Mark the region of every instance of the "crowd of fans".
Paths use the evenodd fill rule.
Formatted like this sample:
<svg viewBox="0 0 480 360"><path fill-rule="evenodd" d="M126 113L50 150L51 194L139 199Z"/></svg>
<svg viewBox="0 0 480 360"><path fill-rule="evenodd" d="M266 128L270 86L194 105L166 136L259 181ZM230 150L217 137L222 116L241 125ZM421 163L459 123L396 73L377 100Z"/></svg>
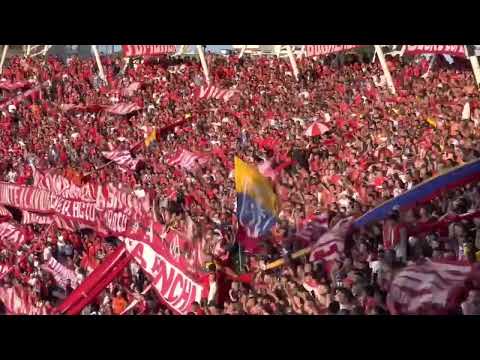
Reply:
<svg viewBox="0 0 480 360"><path fill-rule="evenodd" d="M386 221L354 232L347 252L330 271L301 257L273 270L261 271L266 263L309 245L292 235L318 214L329 213L331 225L348 216L359 216L375 206L452 167L478 158L480 148L476 140L480 134L480 105L471 68L459 60L449 65L440 55L432 69L427 59L389 58L389 65L398 95L391 95L384 82L380 65L355 55L345 56L340 64L334 56L319 59L305 58L298 59L300 76L297 82L286 59L270 57L242 57L207 54L212 83L221 88L239 90L227 103L221 99L194 99L194 89L205 84L200 64L195 58L134 60L123 72L122 58L102 57L107 82L101 82L93 59L69 58L65 63L56 58L9 58L1 77L8 81L34 80L38 83L49 82L40 95L4 110L0 116L0 180L28 185L32 182L32 166L57 172L78 181L120 184L125 191L142 190L150 197L161 223L186 234L190 218L195 225L194 238L201 243L209 279L222 278L222 268L227 265L238 274L253 274L247 282L232 281L225 294L213 288L191 310L195 315L339 314L388 314L385 302L389 282L398 268L421 257L477 260L476 253L480 248L480 218L453 223L411 236L412 230L456 214L480 210L479 187L475 184L455 189L409 211L394 211ZM102 239L92 231L68 232L49 225L27 225L33 239L19 249L0 248L0 265L16 265L0 282L1 286L21 285L53 309L73 291L72 284L62 288L40 267L49 253L77 274L79 284L114 249L116 239ZM236 240L235 191L233 172L234 155L253 165L269 164L273 168L287 162L274 181L281 205L280 219L254 252L239 251ZM171 314L152 290L144 293L150 281L134 261L121 276L111 283L81 314L121 314L134 299L139 303L126 314ZM139 171L123 171L114 164L106 166L102 151L120 148L129 149L144 139L150 128L160 129L179 123L152 146L135 149L135 156L145 158ZM135 101L143 110L124 117L100 112L62 112L63 104L88 105L108 105ZM208 156L208 162L190 171L167 165L168 157L183 149ZM472 292L458 313L480 313L478 292ZM318 138L305 136L305 129L315 121L322 121L330 130ZM386 227L398 229L399 245L392 249L385 245ZM135 81L142 86L133 92L122 91ZM467 102L471 113L462 117ZM15 94L2 90L3 99Z"/></svg>

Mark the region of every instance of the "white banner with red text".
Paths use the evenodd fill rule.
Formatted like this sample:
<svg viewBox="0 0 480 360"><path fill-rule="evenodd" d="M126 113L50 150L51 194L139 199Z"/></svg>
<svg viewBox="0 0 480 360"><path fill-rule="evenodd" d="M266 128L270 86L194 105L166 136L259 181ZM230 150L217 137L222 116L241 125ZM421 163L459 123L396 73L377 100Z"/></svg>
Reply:
<svg viewBox="0 0 480 360"><path fill-rule="evenodd" d="M166 54L172 54L176 53L176 45L122 45L123 53L125 57L148 56L156 56Z"/></svg>

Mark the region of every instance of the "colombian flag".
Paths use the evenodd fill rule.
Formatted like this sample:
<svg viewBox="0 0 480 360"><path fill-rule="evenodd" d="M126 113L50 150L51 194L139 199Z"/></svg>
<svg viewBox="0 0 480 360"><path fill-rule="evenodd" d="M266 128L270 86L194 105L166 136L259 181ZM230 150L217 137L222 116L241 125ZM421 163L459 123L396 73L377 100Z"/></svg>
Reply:
<svg viewBox="0 0 480 360"><path fill-rule="evenodd" d="M156 128L152 128L154 129L148 135L145 140L145 146L148 147L155 139L156 141Z"/></svg>
<svg viewBox="0 0 480 360"><path fill-rule="evenodd" d="M278 200L269 179L260 174L258 170L244 162L235 156L235 183L237 195L237 215L239 223L246 231L248 236L253 237L259 237L268 232L275 223L278 213Z"/></svg>

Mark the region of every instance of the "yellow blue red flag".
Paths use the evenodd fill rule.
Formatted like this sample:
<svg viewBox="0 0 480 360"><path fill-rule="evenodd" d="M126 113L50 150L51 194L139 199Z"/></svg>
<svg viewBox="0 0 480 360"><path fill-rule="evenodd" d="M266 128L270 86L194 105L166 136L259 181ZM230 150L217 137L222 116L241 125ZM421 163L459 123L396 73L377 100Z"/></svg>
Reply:
<svg viewBox="0 0 480 360"><path fill-rule="evenodd" d="M258 237L263 235L268 232L275 223L278 215L278 200L270 180L262 175L256 168L244 162L235 156L235 182L237 197L237 215L240 225L245 228L248 236L253 237Z"/></svg>
<svg viewBox="0 0 480 360"><path fill-rule="evenodd" d="M156 128L153 128L153 129L148 135L145 139L145 146L148 147L155 139L156 141Z"/></svg>

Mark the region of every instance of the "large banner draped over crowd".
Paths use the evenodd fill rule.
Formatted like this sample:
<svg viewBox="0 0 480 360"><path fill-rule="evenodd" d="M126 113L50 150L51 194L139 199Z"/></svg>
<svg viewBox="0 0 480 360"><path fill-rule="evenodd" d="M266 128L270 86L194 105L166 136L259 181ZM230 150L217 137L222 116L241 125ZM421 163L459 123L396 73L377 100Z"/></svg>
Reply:
<svg viewBox="0 0 480 360"><path fill-rule="evenodd" d="M48 174L44 175L36 171L34 186L21 186L14 184L0 182L0 204L7 205L35 215L27 215L23 222L32 222L45 223L54 222L58 227L72 231L84 228L90 228L105 237L116 236L126 243L126 248L151 278L160 297L175 313L186 314L190 309L192 301L199 301L202 291L202 287L195 278L195 273L188 270L189 266L182 257L174 257L161 237L165 232L163 225L154 222L150 215L150 207L146 200L140 200L134 195L121 191L112 185L98 186L87 184L79 187L62 176ZM45 266L63 283L72 276L51 257ZM2 223L7 227L2 236L12 237L14 243L20 244L25 242L23 232L15 231L15 226L8 223Z"/></svg>

